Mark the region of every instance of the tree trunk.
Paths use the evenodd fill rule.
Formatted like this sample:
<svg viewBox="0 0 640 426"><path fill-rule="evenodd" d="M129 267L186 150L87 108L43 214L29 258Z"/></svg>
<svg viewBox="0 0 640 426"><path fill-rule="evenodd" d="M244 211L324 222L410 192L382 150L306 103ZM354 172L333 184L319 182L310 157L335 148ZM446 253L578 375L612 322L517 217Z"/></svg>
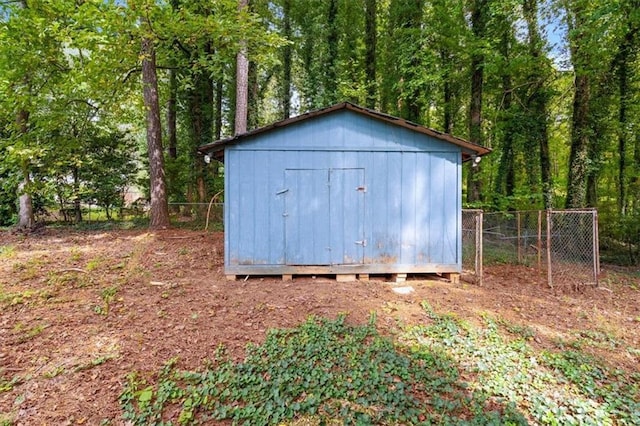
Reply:
<svg viewBox="0 0 640 426"><path fill-rule="evenodd" d="M587 186L590 133L590 80L588 75L582 73L575 76L575 89L573 105L573 111L568 183L567 190L566 208L579 208L586 207L587 203Z"/></svg>
<svg viewBox="0 0 640 426"><path fill-rule="evenodd" d="M534 119L533 125L529 132L529 139L533 145L537 145L539 152L540 174L544 206L546 210L552 208L553 200L553 185L549 147L547 117L549 95L544 82L545 72L550 72L547 60L542 51L543 42L540 37L538 29L538 13L537 0L524 0L523 5L523 12L527 25L529 53L533 60L533 68L528 80L535 82L532 86L531 93L526 102L526 106Z"/></svg>
<svg viewBox="0 0 640 426"><path fill-rule="evenodd" d="M222 131L223 113L222 109L223 91L223 86L222 77L216 81L215 88L215 94L214 117L214 140L220 140L221 138Z"/></svg>
<svg viewBox="0 0 640 426"><path fill-rule="evenodd" d="M247 132L248 98L248 92L249 62L247 56L247 48L246 41L243 40L236 59L236 89L235 112L235 117L234 126L236 135L242 134ZM242 11L248 8L248 0L239 0L238 10Z"/></svg>
<svg viewBox="0 0 640 426"><path fill-rule="evenodd" d="M198 146L213 142L214 112L214 83L208 75L198 74L193 76L194 82L194 88L189 91L188 99L191 133L191 152L192 166L195 173L195 181L190 182L197 188L198 202L203 203L207 201L206 181L205 177L206 171L206 167L203 156L198 153Z"/></svg>
<svg viewBox="0 0 640 426"><path fill-rule="evenodd" d="M366 0L365 5L365 67L366 89L366 106L373 110L376 106L376 96L377 92L376 73L376 59L377 37L377 0Z"/></svg>
<svg viewBox="0 0 640 426"><path fill-rule="evenodd" d="M22 181L18 187L19 202L18 221L17 227L20 229L29 230L35 225L32 198L30 184L31 185L29 164L27 159L21 161ZM16 123L21 135L26 136L28 129L29 112L25 110L20 110L17 115Z"/></svg>
<svg viewBox="0 0 640 426"><path fill-rule="evenodd" d="M163 155L162 146L162 138L156 66L155 51L152 40L143 37L141 45L143 94L144 104L146 110L147 144L149 164L151 205L150 206L150 228L154 229L170 227Z"/></svg>
<svg viewBox="0 0 640 426"><path fill-rule="evenodd" d="M618 152L619 156L618 179L618 209L620 214L625 215L627 212L627 181L626 177L627 161L627 151L628 139L630 136L628 120L628 112L632 103L633 95L633 89L630 88L630 71L629 64L634 62L638 48L638 37L640 34L640 24L637 20L633 20L629 18L630 20L628 28L615 56L613 65L615 69L618 82L619 101L618 120ZM640 1L635 0L630 6L631 11L627 10L627 15L631 16L633 11L640 8Z"/></svg>
<svg viewBox="0 0 640 426"><path fill-rule="evenodd" d="M338 98L338 79L337 75L338 51L338 40L339 42L337 15L338 15L338 7L337 0L329 0L329 5L327 15L328 28L327 39L327 45L328 53L327 62L325 70L325 79L324 84L325 94L324 98L326 104L332 104L336 102Z"/></svg>
<svg viewBox="0 0 640 426"><path fill-rule="evenodd" d="M512 123L514 119L512 108L513 88L512 79L508 65L510 61L510 48L512 37L511 22L503 18L501 31L500 52L502 58L503 64L501 71L502 91L502 105L499 117L498 125L502 131L502 146L499 166L495 184L497 192L501 192L507 197L513 197L516 185L515 166L515 154L513 125ZM513 206L509 203L508 209L513 209Z"/></svg>
<svg viewBox="0 0 640 426"><path fill-rule="evenodd" d="M283 119L289 118L291 113L291 78L292 56L292 48L291 44L286 44L283 49L283 79L281 93L282 115ZM284 36L289 42L292 38L291 23L291 19L290 15L291 11L291 0L283 0L283 28Z"/></svg>
<svg viewBox="0 0 640 426"><path fill-rule="evenodd" d="M471 65L471 99L469 113L469 137L471 142L481 145L483 144L482 131L482 105L484 70L484 55L475 46L475 50L472 54ZM474 0L472 6L471 23L475 41L481 41L485 34L487 0ZM480 179L480 165L478 164L469 169L467 184L467 202L477 202L481 200L482 187L482 183Z"/></svg>
<svg viewBox="0 0 640 426"><path fill-rule="evenodd" d="M259 124L259 112L260 93L258 81L258 73L257 64L253 61L249 61L248 76L248 95L247 118L247 130L251 130L257 128Z"/></svg>
<svg viewBox="0 0 640 426"><path fill-rule="evenodd" d="M167 127L168 149L168 154L170 158L175 159L177 158L177 119L176 115L177 95L177 83L176 70L169 70L169 98L167 104Z"/></svg>
<svg viewBox="0 0 640 426"><path fill-rule="evenodd" d="M74 203L74 219L75 223L79 223L83 221L82 215L80 193L80 180L78 167L73 167L72 175L73 175L74 200L73 205Z"/></svg>
<svg viewBox="0 0 640 426"><path fill-rule="evenodd" d="M443 99L444 103L443 108L443 131L450 134L453 132L453 94L451 81L451 77L447 73L443 77ZM441 66L446 69L449 67L449 63L451 60L451 56L448 50L443 47L440 51Z"/></svg>

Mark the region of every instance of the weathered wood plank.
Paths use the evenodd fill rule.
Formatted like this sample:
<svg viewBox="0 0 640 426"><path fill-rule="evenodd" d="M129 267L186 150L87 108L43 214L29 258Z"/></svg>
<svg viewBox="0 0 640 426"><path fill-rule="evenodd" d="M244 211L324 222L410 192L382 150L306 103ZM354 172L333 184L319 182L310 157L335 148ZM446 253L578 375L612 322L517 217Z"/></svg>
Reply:
<svg viewBox="0 0 640 426"><path fill-rule="evenodd" d="M356 274L337 274L336 277L336 281L339 282L351 282L356 281Z"/></svg>
<svg viewBox="0 0 640 426"><path fill-rule="evenodd" d="M459 284L460 280L460 274L458 273L443 273L442 276L447 279L453 284Z"/></svg>
<svg viewBox="0 0 640 426"><path fill-rule="evenodd" d="M460 267L455 264L427 264L423 265L401 264L370 264L348 265L311 265L307 266L295 265L259 265L227 265L225 268L225 274L246 275L281 275L285 274L300 275L326 275L349 274L360 274L379 275L401 273L421 274L438 273L460 273Z"/></svg>
<svg viewBox="0 0 640 426"><path fill-rule="evenodd" d="M397 283L401 283L406 281L407 275L406 273L395 273L397 274L392 274L391 279L393 281Z"/></svg>

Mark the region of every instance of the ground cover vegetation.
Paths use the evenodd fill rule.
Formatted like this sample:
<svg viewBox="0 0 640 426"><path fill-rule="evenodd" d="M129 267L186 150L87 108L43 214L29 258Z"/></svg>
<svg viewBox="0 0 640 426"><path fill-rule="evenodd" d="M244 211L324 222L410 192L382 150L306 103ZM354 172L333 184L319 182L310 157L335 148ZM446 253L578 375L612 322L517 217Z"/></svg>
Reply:
<svg viewBox="0 0 640 426"><path fill-rule="evenodd" d="M208 165L196 151L197 146L237 133L236 117L246 117L247 130L340 101L350 101L469 139L495 150L478 166L465 168L465 200L468 206L488 209L599 208L602 250L616 263L638 263L639 253L640 129L639 60L640 8L637 0L598 2L583 0L470 0L304 0L127 1L20 0L0 3L0 213L0 223L28 228L48 216L81 222L85 205L101 206L106 219L126 214L126 194L136 187L147 202L150 227L162 227L180 207L167 208L166 202L181 203L184 215L204 215L185 203L207 203L214 197L220 202L224 168L215 161ZM239 77L243 91L236 91Z"/></svg>
<svg viewBox="0 0 640 426"><path fill-rule="evenodd" d="M48 229L29 235L0 231L0 416L0 424L278 424L301 425L332 424L639 424L640 406L640 278L632 269L608 268L601 276L601 288L548 287L532 279L537 269L507 264L486 267L484 287L465 283L454 285L437 277L409 277L413 292L399 295L382 275L369 282L341 283L330 277L296 277L293 282L256 277L229 283L223 274L223 233L174 229L150 233L147 229L111 230Z"/></svg>

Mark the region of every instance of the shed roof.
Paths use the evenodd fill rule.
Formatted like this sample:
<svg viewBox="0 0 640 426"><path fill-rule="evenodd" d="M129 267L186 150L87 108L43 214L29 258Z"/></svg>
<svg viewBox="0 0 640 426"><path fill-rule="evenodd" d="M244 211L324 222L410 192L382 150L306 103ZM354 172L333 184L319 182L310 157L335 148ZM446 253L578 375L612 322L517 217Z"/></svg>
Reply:
<svg viewBox="0 0 640 426"><path fill-rule="evenodd" d="M266 126L252 130L248 132L200 146L198 149L201 153L214 155L222 153L227 146L239 143L251 136L267 132L302 121L332 113L341 110L348 110L394 125L408 129L459 146L462 150L462 157L463 161L470 160L472 157L485 155L491 152L491 149L482 146L460 138L387 114L363 107L357 105L349 102L343 102L332 106L308 112L300 115L276 122Z"/></svg>

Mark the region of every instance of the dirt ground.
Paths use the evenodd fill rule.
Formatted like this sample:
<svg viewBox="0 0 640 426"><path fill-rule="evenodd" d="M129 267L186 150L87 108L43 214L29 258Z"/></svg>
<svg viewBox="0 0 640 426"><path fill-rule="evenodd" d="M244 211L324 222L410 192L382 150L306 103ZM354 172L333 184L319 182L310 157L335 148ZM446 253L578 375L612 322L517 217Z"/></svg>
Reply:
<svg viewBox="0 0 640 426"><path fill-rule="evenodd" d="M479 322L485 313L535 330L531 344L539 348L557 348L558 342L576 340L584 333L603 342L586 349L629 371L639 371L640 358L618 348L640 348L640 277L637 271L616 271L604 266L600 288L550 288L534 283L535 270L513 266L487 266L483 287L463 282L454 285L437 277L413 277L407 282L415 291L407 295L397 294L383 276L368 282L339 283L330 277L297 277L290 283L276 277L252 277L228 283L223 273L223 234L178 230L154 232L136 231L78 232L46 229L29 237L0 231L0 421L9 419L20 425L122 424L118 398L128 373L133 371L152 376L167 360L178 356L181 369L199 369L222 343L235 358L241 359L248 342L262 342L269 327L294 327L311 315L331 317L347 312L350 323L363 323L376 311L381 332L390 334L404 324L418 323L425 318L419 303L426 299L437 312L451 312L472 322Z"/></svg>

